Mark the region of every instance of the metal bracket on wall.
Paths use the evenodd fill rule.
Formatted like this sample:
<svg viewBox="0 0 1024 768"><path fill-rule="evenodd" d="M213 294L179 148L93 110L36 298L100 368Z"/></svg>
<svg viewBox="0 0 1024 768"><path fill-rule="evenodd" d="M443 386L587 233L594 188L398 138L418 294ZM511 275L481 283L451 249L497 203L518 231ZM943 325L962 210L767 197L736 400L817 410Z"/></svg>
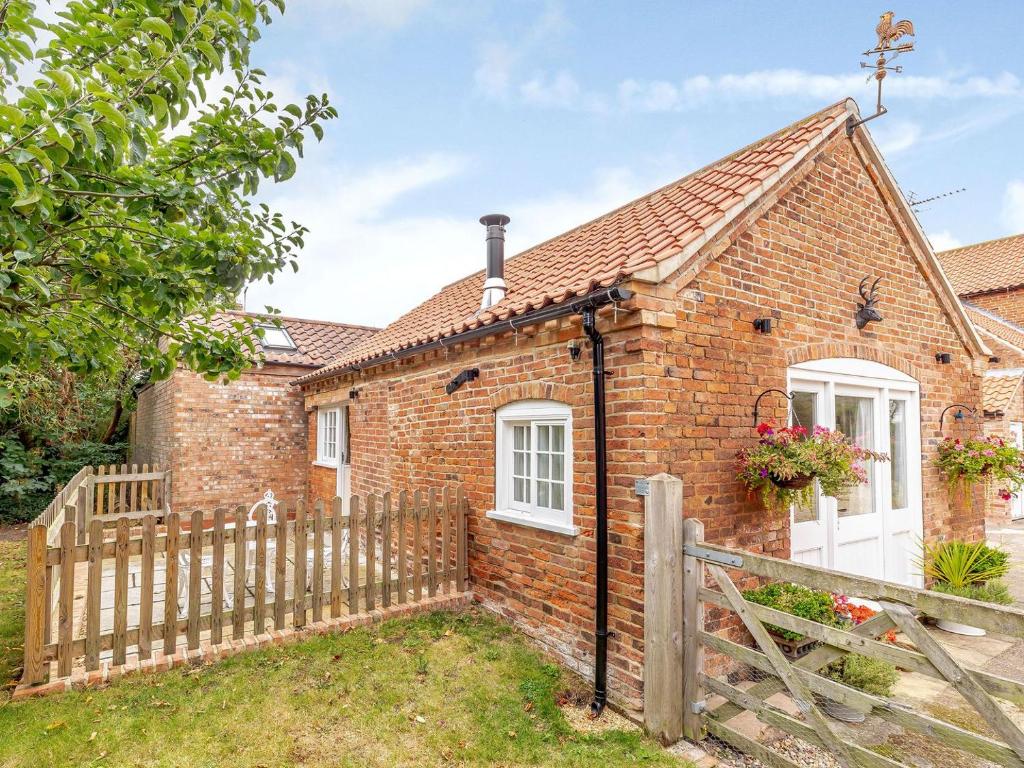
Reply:
<svg viewBox="0 0 1024 768"><path fill-rule="evenodd" d="M743 564L743 560L740 556L722 553L694 544L686 544L683 548L684 555L695 557L702 560L713 563L738 568L742 568Z"/></svg>

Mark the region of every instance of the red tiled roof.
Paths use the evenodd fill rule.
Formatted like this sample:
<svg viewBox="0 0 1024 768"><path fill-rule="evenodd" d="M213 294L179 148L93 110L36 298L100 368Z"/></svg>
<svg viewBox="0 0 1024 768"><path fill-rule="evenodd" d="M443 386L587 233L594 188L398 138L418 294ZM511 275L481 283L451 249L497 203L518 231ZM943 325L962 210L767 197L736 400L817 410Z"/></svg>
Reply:
<svg viewBox="0 0 1024 768"><path fill-rule="evenodd" d="M1024 233L999 239L974 244L941 252L937 254L946 273L958 294L962 296L1016 287L1024 286Z"/></svg>
<svg viewBox="0 0 1024 768"><path fill-rule="evenodd" d="M746 207L776 181L781 172L823 141L856 107L844 99L717 162L600 217L508 259L504 269L509 291L504 299L486 311L479 311L485 273L478 272L450 285L373 336L301 381L320 377L324 374L520 315L551 304L560 303L616 283L681 252Z"/></svg>
<svg viewBox="0 0 1024 768"><path fill-rule="evenodd" d="M226 311L214 316L211 326L218 330L230 330L230 320L254 320L279 321L296 345L295 351L263 345L263 350L266 362L310 366L320 366L343 354L349 349L378 333L380 329L365 326L239 311Z"/></svg>
<svg viewBox="0 0 1024 768"><path fill-rule="evenodd" d="M1024 350L1024 327L1007 320L992 312L980 308L967 301L962 301L963 305L971 322L980 329L990 334L999 340L1019 350Z"/></svg>
<svg viewBox="0 0 1024 768"><path fill-rule="evenodd" d="M983 409L990 413L1000 412L1005 413L1009 412L1014 398L1018 391L1022 378L1019 374L1001 375L985 375L982 380L982 397Z"/></svg>

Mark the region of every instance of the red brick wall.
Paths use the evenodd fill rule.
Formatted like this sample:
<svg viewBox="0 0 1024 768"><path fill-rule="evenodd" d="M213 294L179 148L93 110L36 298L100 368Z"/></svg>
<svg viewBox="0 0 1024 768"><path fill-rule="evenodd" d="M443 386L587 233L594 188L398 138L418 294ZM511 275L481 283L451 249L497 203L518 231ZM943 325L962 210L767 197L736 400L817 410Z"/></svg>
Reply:
<svg viewBox="0 0 1024 768"><path fill-rule="evenodd" d="M270 488L278 498L293 503L306 492L308 464L305 460L307 438L306 419L301 392L289 383L309 369L268 364L264 369L247 371L238 380L225 384L210 382L187 370L177 370L169 380L157 383L141 393L132 452L132 461L156 460L172 471L172 503L177 510L205 509L251 504Z"/></svg>
<svg viewBox="0 0 1024 768"><path fill-rule="evenodd" d="M1019 324L1024 324L1024 287L1009 290L965 297L970 303L995 313L1012 322Z"/></svg>
<svg viewBox="0 0 1024 768"><path fill-rule="evenodd" d="M174 405L177 376L156 382L139 392L136 410L132 418L131 440L131 462L139 464L157 464L165 469L170 468L173 462Z"/></svg>
<svg viewBox="0 0 1024 768"><path fill-rule="evenodd" d="M675 278L656 286L636 284L635 313L605 311L599 324L607 339L610 532L609 660L611 693L624 705L638 706L642 692L643 606L643 513L633 480L665 471L683 478L685 513L704 520L708 538L785 557L789 552L788 520L768 517L735 480L734 453L753 439L751 421L754 398L766 387L785 387L788 364L831 356L873 359L910 373L921 383L925 534L980 535L983 512L950 508L944 484L932 466L940 410L952 402L978 403L980 396L970 357L882 205L879 194L843 138L833 152L821 154L809 175L730 244L693 283ZM354 386L361 394L351 403L353 482L355 492L409 489L447 482L464 482L473 507L470 526L472 582L475 593L571 664L587 671L593 660L593 422L589 350L577 364L570 361L565 342L583 337L577 318L373 369L360 375L307 387L307 406L332 401ZM483 513L494 505L494 406L499 403L545 393L572 405L576 538L487 519ZM883 322L860 332L853 326L857 283L866 274L885 276L880 288ZM480 367L480 377L448 397L443 386L466 367ZM767 314L778 318L772 336L755 335L750 321ZM950 351L954 364L940 367L933 355ZM764 413L782 419L786 411L775 403Z"/></svg>

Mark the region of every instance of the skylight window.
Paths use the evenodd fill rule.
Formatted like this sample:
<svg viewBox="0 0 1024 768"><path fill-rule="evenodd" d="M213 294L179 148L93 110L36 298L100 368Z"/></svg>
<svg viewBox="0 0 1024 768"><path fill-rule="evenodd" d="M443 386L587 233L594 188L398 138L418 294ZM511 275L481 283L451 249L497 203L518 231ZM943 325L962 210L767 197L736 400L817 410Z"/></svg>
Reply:
<svg viewBox="0 0 1024 768"><path fill-rule="evenodd" d="M291 350L297 349L296 345L286 330L272 325L266 325L262 324L257 327L263 330L263 336L261 343L264 348Z"/></svg>

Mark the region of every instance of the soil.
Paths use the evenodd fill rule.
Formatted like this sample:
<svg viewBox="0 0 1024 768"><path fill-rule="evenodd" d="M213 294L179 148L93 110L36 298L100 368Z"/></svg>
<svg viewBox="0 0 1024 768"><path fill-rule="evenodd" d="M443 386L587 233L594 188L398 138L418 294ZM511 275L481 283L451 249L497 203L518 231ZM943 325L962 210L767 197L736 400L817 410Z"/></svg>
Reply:
<svg viewBox="0 0 1024 768"><path fill-rule="evenodd" d="M19 524L0 524L0 541L8 542L25 540L27 535L28 523L21 523Z"/></svg>

